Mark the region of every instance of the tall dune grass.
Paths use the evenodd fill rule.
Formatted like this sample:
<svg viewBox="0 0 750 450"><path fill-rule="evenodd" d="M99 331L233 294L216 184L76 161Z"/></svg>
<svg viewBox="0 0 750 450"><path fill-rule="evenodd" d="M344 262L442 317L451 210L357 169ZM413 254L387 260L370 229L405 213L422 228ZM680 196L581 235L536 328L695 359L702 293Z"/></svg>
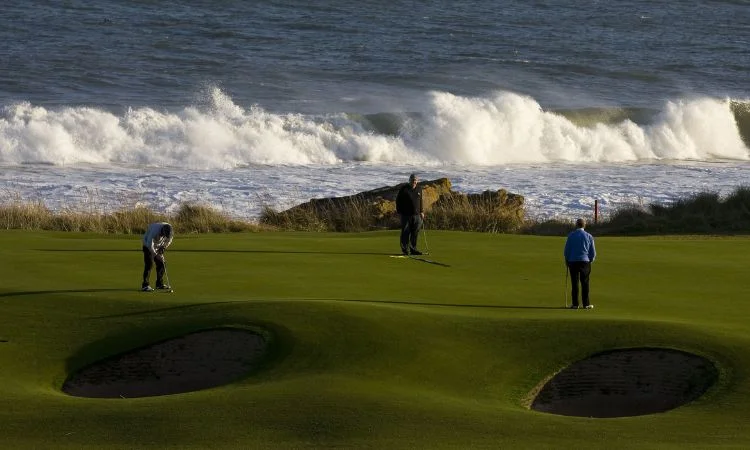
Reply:
<svg viewBox="0 0 750 450"><path fill-rule="evenodd" d="M725 197L709 192L702 192L677 200L670 204L630 205L620 208L600 223L588 223L587 230L599 235L646 235L669 234L750 234L750 187L741 186ZM549 220L537 222L529 222L521 229L524 233L542 235L563 235L571 230L574 222L562 220Z"/></svg>
<svg viewBox="0 0 750 450"><path fill-rule="evenodd" d="M750 234L750 187L742 186L725 197L709 192L701 192L689 197L679 199L670 205L652 204L644 208L633 206L616 211L607 221L593 227L600 234Z"/></svg>
<svg viewBox="0 0 750 450"><path fill-rule="evenodd" d="M268 206L262 208L259 223L278 229L290 231L308 231L357 232L378 229L398 228L398 222L391 212L380 210L377 203L360 196L352 196L352 197L335 201L327 199L315 200L288 210L279 212Z"/></svg>
<svg viewBox="0 0 750 450"><path fill-rule="evenodd" d="M0 229L50 230L59 231L85 231L103 233L139 234L144 232L147 224L158 221L169 221L179 233L251 232L271 230L356 232L399 228L400 223L391 204L353 196L345 201L334 202L324 199L279 212L269 207L264 207L258 222L234 219L209 206L185 203L172 215L155 212L142 206L108 213L89 210L84 212L73 210L52 211L40 201L26 202L13 198L0 202ZM621 208L599 223L589 223L588 230L600 235L695 234L750 234L750 188L744 185L725 197L708 191L680 199L670 204L633 205ZM470 200L456 194L436 203L427 214L426 222L429 229L503 233L517 233L543 235L564 235L573 227L572 221L558 219L539 221L526 219L523 208L498 208L496 204L481 198Z"/></svg>
<svg viewBox="0 0 750 450"><path fill-rule="evenodd" d="M183 203L175 215L158 213L148 208L139 206L108 213L89 210L84 212L72 209L67 209L60 211L52 211L40 201L24 202L17 198L12 198L0 204L0 229L11 229L92 232L108 234L142 234L150 223L163 221L170 222L178 233L240 232L245 231L260 231L263 227L255 223L233 219L208 206Z"/></svg>
<svg viewBox="0 0 750 450"><path fill-rule="evenodd" d="M506 207L500 207L497 202L488 196L478 196L471 199L464 195L443 196L428 214L427 221L431 229L467 231L498 233L514 233L520 231L524 224L525 211L522 206Z"/></svg>
<svg viewBox="0 0 750 450"><path fill-rule="evenodd" d="M260 223L269 225L279 229L299 231L335 231L340 232L363 231L378 229L399 229L400 221L392 203L369 199L358 196L354 196L336 201L318 200L279 213L269 207L263 208ZM477 196L471 199L464 195L442 196L426 214L426 220L431 229L505 233L519 231L524 223L524 211L522 207L504 208L498 205L496 198Z"/></svg>

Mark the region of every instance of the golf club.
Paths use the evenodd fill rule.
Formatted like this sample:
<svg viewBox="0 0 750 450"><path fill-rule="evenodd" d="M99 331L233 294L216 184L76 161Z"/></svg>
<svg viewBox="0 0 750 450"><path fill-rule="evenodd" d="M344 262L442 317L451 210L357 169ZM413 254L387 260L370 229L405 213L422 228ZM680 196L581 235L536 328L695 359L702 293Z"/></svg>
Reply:
<svg viewBox="0 0 750 450"><path fill-rule="evenodd" d="M162 255L162 260L164 267L164 279L166 286L169 286L169 289L166 289L162 290L163 292L172 293L175 291L172 289L167 270L166 258L165 260L163 253Z"/></svg>
<svg viewBox="0 0 750 450"><path fill-rule="evenodd" d="M430 253L426 235L426 220L422 220L422 231L425 250L424 254L429 255Z"/></svg>
<svg viewBox="0 0 750 450"><path fill-rule="evenodd" d="M567 263L564 263L565 275L565 287L564 291L565 307L567 310L568 306L567 302L568 284L568 270Z"/></svg>

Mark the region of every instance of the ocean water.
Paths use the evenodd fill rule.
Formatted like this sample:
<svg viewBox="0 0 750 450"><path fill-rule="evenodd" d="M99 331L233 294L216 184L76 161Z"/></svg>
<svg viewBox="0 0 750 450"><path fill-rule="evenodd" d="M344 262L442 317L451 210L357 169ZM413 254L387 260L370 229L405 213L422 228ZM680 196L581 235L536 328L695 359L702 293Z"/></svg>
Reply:
<svg viewBox="0 0 750 450"><path fill-rule="evenodd" d="M413 171L425 179L449 177L458 191L471 192L503 188L526 196L530 217L572 217L590 214L596 199L606 214L625 204L667 203L702 190L725 194L747 183L750 165L750 4L746 0L677 2L532 1L496 2L487 0L362 2L324 1L142 1L6 0L0 13L0 201L40 201L53 209L109 211L141 205L169 213L185 201L210 205L238 218L256 219L263 205L282 209L315 197L337 196L404 182Z"/></svg>

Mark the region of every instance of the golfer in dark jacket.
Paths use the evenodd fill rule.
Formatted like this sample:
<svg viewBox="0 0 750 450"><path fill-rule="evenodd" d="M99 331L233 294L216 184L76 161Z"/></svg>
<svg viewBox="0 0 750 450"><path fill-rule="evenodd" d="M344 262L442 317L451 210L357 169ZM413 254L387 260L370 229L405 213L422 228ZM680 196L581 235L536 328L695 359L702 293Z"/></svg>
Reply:
<svg viewBox="0 0 750 450"><path fill-rule="evenodd" d="M593 308L589 298L589 279L591 271L591 265L596 257L596 253L593 236L584 230L585 222L583 219L576 219L576 229L568 235L564 250L564 256L570 275L572 287L572 303L571 308L576 310L579 306L578 298L579 290L579 283L580 281L582 306L587 309Z"/></svg>
<svg viewBox="0 0 750 450"><path fill-rule="evenodd" d="M422 207L422 189L418 184L419 180L416 174L411 174L409 178L409 183L403 186L398 193L396 200L396 211L400 215L401 223L400 246L403 254L421 255L422 254L417 248L417 240L420 229L422 227L424 215Z"/></svg>

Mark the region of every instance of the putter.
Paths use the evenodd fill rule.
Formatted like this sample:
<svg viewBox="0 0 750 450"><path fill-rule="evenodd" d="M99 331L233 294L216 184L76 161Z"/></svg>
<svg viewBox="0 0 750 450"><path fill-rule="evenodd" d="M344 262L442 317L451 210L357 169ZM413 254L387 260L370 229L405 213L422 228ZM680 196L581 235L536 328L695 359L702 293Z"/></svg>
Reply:
<svg viewBox="0 0 750 450"><path fill-rule="evenodd" d="M423 220L422 227L423 240L424 242L425 250L424 254L429 255L430 255L429 247L427 242L426 231L426 221Z"/></svg>
<svg viewBox="0 0 750 450"><path fill-rule="evenodd" d="M166 259L164 258L162 253L162 258L164 266L164 275L166 283L166 285L170 287L169 289L165 289L161 290L161 291L169 293L173 293L174 291L171 286L171 285L168 274L167 269Z"/></svg>
<svg viewBox="0 0 750 450"><path fill-rule="evenodd" d="M567 308L567 299L568 279L568 270L566 265L564 266L565 270L565 279L564 298L564 303L566 310Z"/></svg>

